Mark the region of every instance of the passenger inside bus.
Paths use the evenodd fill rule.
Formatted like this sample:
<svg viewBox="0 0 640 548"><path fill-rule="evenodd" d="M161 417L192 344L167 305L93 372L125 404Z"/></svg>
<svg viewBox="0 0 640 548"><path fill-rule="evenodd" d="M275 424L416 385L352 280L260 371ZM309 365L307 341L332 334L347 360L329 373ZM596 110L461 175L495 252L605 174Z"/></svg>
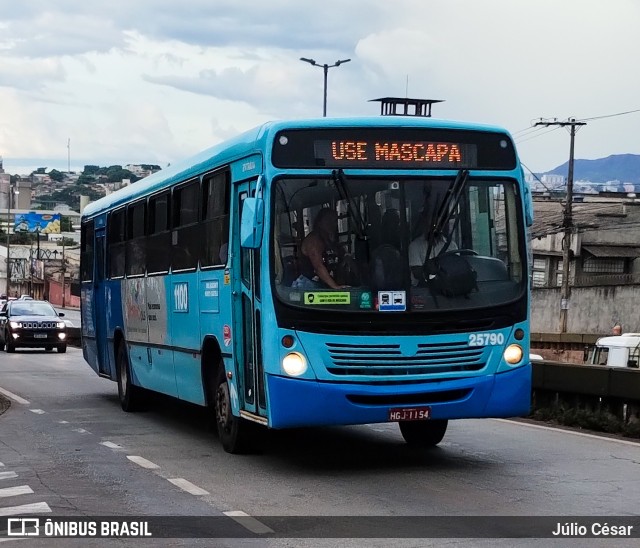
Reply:
<svg viewBox="0 0 640 548"><path fill-rule="evenodd" d="M402 287L404 276L401 255L401 224L399 212L395 209L388 209L381 218L379 243L372 252L370 264L370 276L371 286L374 291L398 289Z"/></svg>
<svg viewBox="0 0 640 548"><path fill-rule="evenodd" d="M316 289L326 287L333 289L340 289L350 287L339 282L337 278L338 271L345 261L350 260L338 240L337 214L332 208L323 208L318 212L313 225L313 229L304 239L301 246L301 255L299 259L299 277L293 282L292 287L304 289Z"/></svg>
<svg viewBox="0 0 640 548"><path fill-rule="evenodd" d="M431 232L431 224L427 215L423 214L420 219L421 232L419 236L412 241L409 246L409 264L412 276L412 286L424 285L426 282L424 270L424 266L428 251L432 259L444 251L457 249L457 245L452 240L447 244L447 238L442 234L433 234L431 243L429 240ZM432 249L429 252L430 244Z"/></svg>

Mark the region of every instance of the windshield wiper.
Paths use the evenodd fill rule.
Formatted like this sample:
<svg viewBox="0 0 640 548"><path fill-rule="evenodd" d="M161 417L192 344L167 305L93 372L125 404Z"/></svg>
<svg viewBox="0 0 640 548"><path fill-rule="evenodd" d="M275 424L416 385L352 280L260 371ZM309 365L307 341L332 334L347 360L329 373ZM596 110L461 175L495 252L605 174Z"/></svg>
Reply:
<svg viewBox="0 0 640 548"><path fill-rule="evenodd" d="M444 230L454 213L460 200L465 185L469 175L469 170L461 169L458 173L455 179L449 187L444 197L436 214L432 229L429 234L428 249L425 257L424 264L426 266L436 242L436 238L441 238L445 237ZM440 253L445 253L450 243L453 231L447 235L446 243L441 248Z"/></svg>
<svg viewBox="0 0 640 548"><path fill-rule="evenodd" d="M366 225L362 217L359 209L356 205L354 200L348 188L346 179L342 169L332 170L332 180L341 198L346 201L348 213L354 227L357 237L361 240L367 240L367 234Z"/></svg>

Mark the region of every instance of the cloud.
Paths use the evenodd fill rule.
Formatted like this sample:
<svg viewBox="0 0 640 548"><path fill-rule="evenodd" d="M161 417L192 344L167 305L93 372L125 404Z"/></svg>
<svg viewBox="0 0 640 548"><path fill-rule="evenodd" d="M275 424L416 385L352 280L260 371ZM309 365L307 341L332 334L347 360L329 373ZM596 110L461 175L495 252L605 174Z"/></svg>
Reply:
<svg viewBox="0 0 640 548"><path fill-rule="evenodd" d="M270 119L318 116L322 113L323 71L298 60L308 56L323 64L350 57L352 62L328 72L328 115L377 115L379 108L368 100L386 96L408 96L446 100L434 107L434 117L500 124L516 133L538 117L590 117L640 108L637 97L640 75L633 69L640 38L635 28L640 17L640 4L635 0L620 0L607 4L593 0L519 0L451 1L397 0L393 2L326 0L321 4L291 0L187 0L115 0L91 3L85 0L28 0L6 2L0 27L0 136L0 154L40 157L62 154L66 159L66 138L71 137L74 152L96 160L108 152L110 161L171 161ZM577 157L597 157L626 152L640 153L639 142L635 137L639 114L590 122L577 136ZM550 168L566 161L568 146L567 132L559 131L521 142L520 155L534 169Z"/></svg>
<svg viewBox="0 0 640 548"><path fill-rule="evenodd" d="M124 48L126 44L123 30L116 27L113 21L107 20L94 16L44 12L29 22L28 31L19 23L8 24L1 37L3 47L5 54L17 57L36 58L51 58L83 54L89 52L107 52L114 48Z"/></svg>
<svg viewBox="0 0 640 548"><path fill-rule="evenodd" d="M49 59L41 60L30 60L26 61L0 57L0 87L8 87L22 90L28 92L37 92L41 90L48 84L52 82L60 82L64 80L66 76L66 72L61 62Z"/></svg>

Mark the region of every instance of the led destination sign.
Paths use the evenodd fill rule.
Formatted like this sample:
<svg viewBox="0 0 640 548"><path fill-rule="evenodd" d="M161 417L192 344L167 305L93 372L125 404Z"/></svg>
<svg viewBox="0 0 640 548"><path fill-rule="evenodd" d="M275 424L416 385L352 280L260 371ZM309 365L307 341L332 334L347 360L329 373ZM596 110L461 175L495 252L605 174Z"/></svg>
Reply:
<svg viewBox="0 0 640 548"><path fill-rule="evenodd" d="M330 168L427 169L477 169L510 170L516 167L516 156L511 139L505 134L494 132L448 129L383 127L375 128L356 127L350 128L295 129L280 131L275 138L272 154L272 162L278 168L303 168L326 167Z"/></svg>
<svg viewBox="0 0 640 548"><path fill-rule="evenodd" d="M345 163L354 166L358 164L370 165L378 163L385 167L390 167L394 165L422 164L426 167L452 167L456 168L475 167L477 163L477 147L471 144L419 141L387 141L381 142L332 140L334 141L316 141L314 145L316 159L324 160L327 165L336 165Z"/></svg>

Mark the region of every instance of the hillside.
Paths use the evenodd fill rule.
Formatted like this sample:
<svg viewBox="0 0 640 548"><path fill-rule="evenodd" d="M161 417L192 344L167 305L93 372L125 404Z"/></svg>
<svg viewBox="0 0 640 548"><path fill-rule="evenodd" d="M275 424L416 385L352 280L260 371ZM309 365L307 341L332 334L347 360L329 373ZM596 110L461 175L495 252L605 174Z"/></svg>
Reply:
<svg viewBox="0 0 640 548"><path fill-rule="evenodd" d="M595 183L605 183L609 181L617 180L623 183L627 183L640 184L640 155L628 154L622 154L620 155L613 155L603 158L594 160L576 159L574 162L574 181L589 181ZM568 172L568 162L567 162L550 171L546 174L562 175L566 177Z"/></svg>

